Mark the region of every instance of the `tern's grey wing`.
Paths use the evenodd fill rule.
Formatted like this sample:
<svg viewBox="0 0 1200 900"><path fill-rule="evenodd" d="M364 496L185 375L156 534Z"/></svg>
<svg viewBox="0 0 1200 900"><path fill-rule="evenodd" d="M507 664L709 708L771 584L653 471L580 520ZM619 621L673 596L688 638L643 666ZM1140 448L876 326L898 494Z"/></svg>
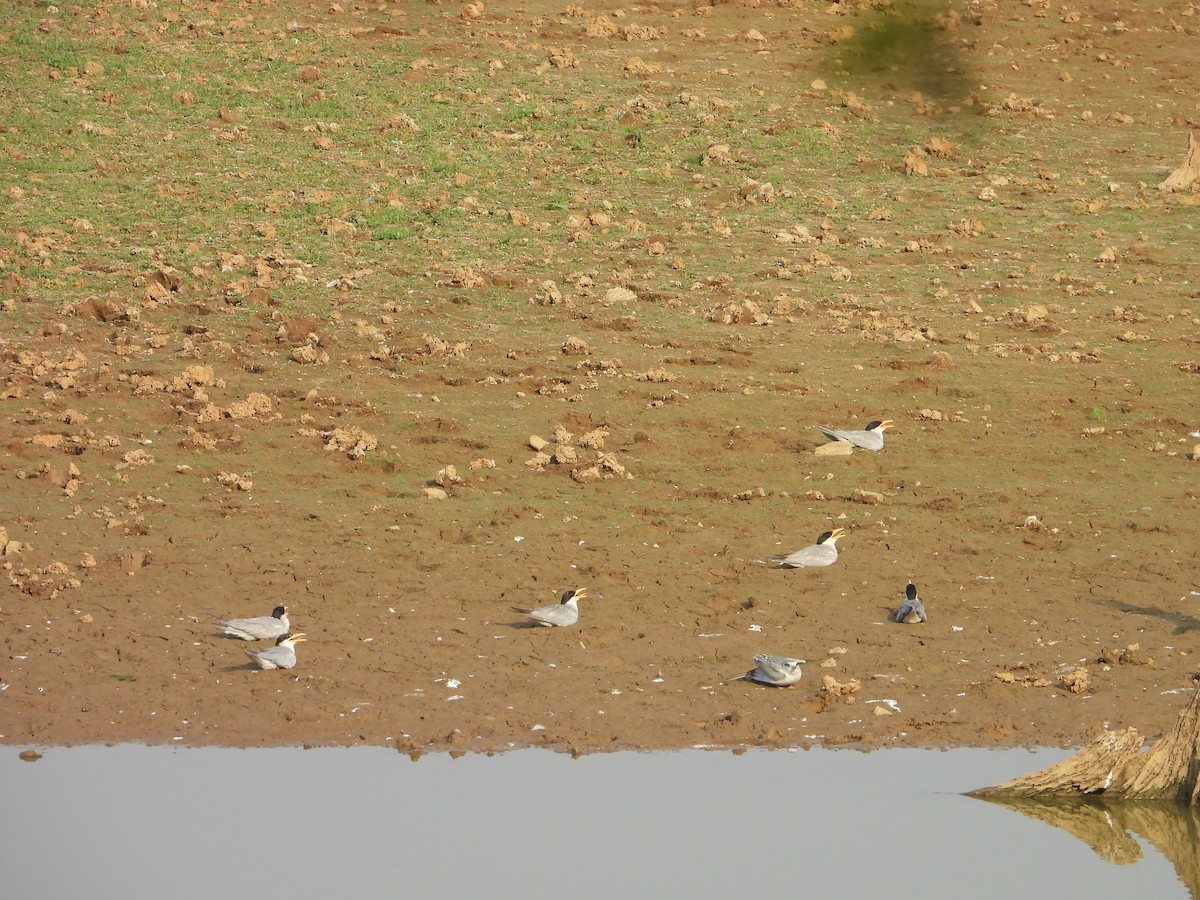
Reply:
<svg viewBox="0 0 1200 900"><path fill-rule="evenodd" d="M759 672L768 680L774 682L786 677L788 670L788 660L780 657L765 655L757 655L752 658Z"/></svg>
<svg viewBox="0 0 1200 900"><path fill-rule="evenodd" d="M793 552L792 554L780 557L779 560L780 567L790 568L795 567L804 567L810 565L813 558L813 552L819 548L815 545Z"/></svg>
<svg viewBox="0 0 1200 900"><path fill-rule="evenodd" d="M789 568L823 566L829 565L836 561L837 557L836 546L832 543L814 544L797 551L779 560L780 567Z"/></svg>
<svg viewBox="0 0 1200 900"><path fill-rule="evenodd" d="M840 429L831 429L820 426L816 426L824 434L832 439L846 442L863 449L877 451L883 448L883 436L880 432L868 430Z"/></svg>
<svg viewBox="0 0 1200 900"><path fill-rule="evenodd" d="M531 610L528 614L533 621L549 626L569 626L578 621L579 614L578 607L569 603L555 605Z"/></svg>
<svg viewBox="0 0 1200 900"><path fill-rule="evenodd" d="M268 669L276 667L268 654L268 650L254 650L246 649L246 654L254 664L263 669Z"/></svg>
<svg viewBox="0 0 1200 900"><path fill-rule="evenodd" d="M824 435L832 440L844 441L853 443L849 436L849 432L839 429L833 429L818 425L817 429L823 433Z"/></svg>
<svg viewBox="0 0 1200 900"><path fill-rule="evenodd" d="M790 684L799 679L800 672L799 667L804 661L800 659L767 655L755 655L754 660L757 667L756 671L760 673L765 681L772 684Z"/></svg>
<svg viewBox="0 0 1200 900"><path fill-rule="evenodd" d="M223 625L225 634L247 640L260 640L277 638L289 632L290 624L286 615L280 618L270 617L260 617L245 619L236 619L224 621Z"/></svg>
<svg viewBox="0 0 1200 900"><path fill-rule="evenodd" d="M292 668L295 664L296 658L294 647L281 646L277 645L263 650L246 650L247 654L261 667L265 669L271 669L275 668L284 669Z"/></svg>
<svg viewBox="0 0 1200 900"><path fill-rule="evenodd" d="M225 634L247 640L258 640L264 637L258 633L263 624L260 620L252 619L233 619L222 622L223 629Z"/></svg>

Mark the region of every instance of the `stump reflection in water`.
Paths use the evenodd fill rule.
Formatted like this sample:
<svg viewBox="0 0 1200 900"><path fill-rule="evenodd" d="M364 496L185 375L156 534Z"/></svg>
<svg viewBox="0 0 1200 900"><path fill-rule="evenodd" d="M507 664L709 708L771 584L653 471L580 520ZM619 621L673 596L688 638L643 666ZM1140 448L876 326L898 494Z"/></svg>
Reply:
<svg viewBox="0 0 1200 900"><path fill-rule="evenodd" d="M1043 798L992 795L981 798L1067 831L1091 848L1100 857L1113 864L1120 865L1137 862L1143 857L1143 851L1134 834L1147 841L1172 863L1181 882L1187 886L1193 897L1200 898L1200 808L1189 804L1170 801L1140 801L1124 800L1117 802L1087 799Z"/></svg>

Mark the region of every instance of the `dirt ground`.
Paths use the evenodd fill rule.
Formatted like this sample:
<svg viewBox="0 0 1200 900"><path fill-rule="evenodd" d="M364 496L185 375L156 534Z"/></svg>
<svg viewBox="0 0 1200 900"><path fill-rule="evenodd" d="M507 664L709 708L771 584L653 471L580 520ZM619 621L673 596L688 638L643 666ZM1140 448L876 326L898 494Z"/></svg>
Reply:
<svg viewBox="0 0 1200 900"><path fill-rule="evenodd" d="M159 298L136 317L119 317L78 259L76 303L67 313L27 279L39 260L8 231L0 321L0 563L0 743L44 745L131 741L193 745L392 744L407 752L543 746L574 752L702 746L990 746L1079 744L1110 725L1160 734L1196 685L1200 590L1200 318L1194 194L1165 195L1154 188L1181 160L1200 108L1195 92L1196 6L1170 14L1146 7L1008 2L958 6L956 30L996 115L975 120L1031 147L1027 158L961 154L910 189L909 203L933 180L986 222L975 233L912 235L905 220L830 215L742 254L747 271L794 265L799 278L830 285L821 251L852 270L843 292L816 294L780 275L774 290L716 278L647 289L606 261L590 277L589 253L614 250L594 215L595 252L581 241L547 273L480 273L486 287L522 298L499 312L477 294L470 274L402 267L377 294L334 291L325 313L281 314L265 303L226 308L214 288L145 258L107 275L127 297ZM832 99L814 54L853 4L584 4L599 20L658 29L635 50L671 68L674 92L797 87L792 114L803 124L900 115L886 86ZM506 42L543 41L591 60L631 54L629 34L585 35L578 15L486 2L475 15L458 6L250 5L256 14L315 28L374 28L370 41L419 40L430 56L484 62ZM294 671L258 671L208 617L264 616L279 602L307 636ZM895 420L884 451L820 456L818 424L859 427L875 417ZM803 681L777 689L734 680L759 652L807 659ZM552 604L567 587L588 589L576 627L528 628L514 608ZM781 571L766 561L842 526L835 566ZM724 239L681 231L669 214L635 242L692 257ZM922 626L889 620L912 579L930 614ZM871 168L899 169L905 148L845 148ZM909 163L939 169L938 144Z"/></svg>

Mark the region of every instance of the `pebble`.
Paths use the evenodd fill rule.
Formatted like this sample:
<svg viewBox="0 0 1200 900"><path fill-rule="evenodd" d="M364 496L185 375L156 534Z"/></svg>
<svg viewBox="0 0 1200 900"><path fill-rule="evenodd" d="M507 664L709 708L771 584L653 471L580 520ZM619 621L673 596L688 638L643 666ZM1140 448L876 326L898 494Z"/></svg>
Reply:
<svg viewBox="0 0 1200 900"><path fill-rule="evenodd" d="M827 443L820 445L813 450L814 455L823 456L850 456L853 452L853 445L843 441L832 441Z"/></svg>

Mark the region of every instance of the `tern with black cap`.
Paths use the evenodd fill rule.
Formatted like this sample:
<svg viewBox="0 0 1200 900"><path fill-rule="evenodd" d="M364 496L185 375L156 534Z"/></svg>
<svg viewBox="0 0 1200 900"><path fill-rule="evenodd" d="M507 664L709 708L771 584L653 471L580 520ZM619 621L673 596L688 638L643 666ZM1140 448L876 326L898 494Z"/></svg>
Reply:
<svg viewBox="0 0 1200 900"><path fill-rule="evenodd" d="M858 430L848 429L833 429L822 426L816 426L821 432L832 440L841 441L866 450L878 451L884 448L884 431L894 426L891 419L883 420L874 420L868 423L865 429Z"/></svg>
<svg viewBox="0 0 1200 900"><path fill-rule="evenodd" d="M917 589L914 584L909 583L906 588L906 596L895 615L895 622L906 624L912 624L923 623L927 621L927 615L923 603L919 598Z"/></svg>
<svg viewBox="0 0 1200 900"><path fill-rule="evenodd" d="M527 610L517 610L528 616L530 620L539 625L550 627L558 626L563 627L573 625L579 620L579 613L578 600L587 598L586 589L569 589L561 595L560 603L554 605Z"/></svg>
<svg viewBox="0 0 1200 900"><path fill-rule="evenodd" d="M845 529L837 527L818 536L814 544L803 548L788 555L780 555L772 557L778 564L778 568L799 568L828 566L834 563L838 558L836 542L844 533Z"/></svg>
<svg viewBox="0 0 1200 900"><path fill-rule="evenodd" d="M224 634L247 641L264 640L274 640L289 633L290 625L286 606L280 605L275 607L271 615L253 618L223 620L209 613L224 629Z"/></svg>
<svg viewBox="0 0 1200 900"><path fill-rule="evenodd" d="M295 648L295 644L306 640L306 636L302 633L281 636L272 647L264 649L246 649L245 652L260 669L290 669L295 666L297 659Z"/></svg>

